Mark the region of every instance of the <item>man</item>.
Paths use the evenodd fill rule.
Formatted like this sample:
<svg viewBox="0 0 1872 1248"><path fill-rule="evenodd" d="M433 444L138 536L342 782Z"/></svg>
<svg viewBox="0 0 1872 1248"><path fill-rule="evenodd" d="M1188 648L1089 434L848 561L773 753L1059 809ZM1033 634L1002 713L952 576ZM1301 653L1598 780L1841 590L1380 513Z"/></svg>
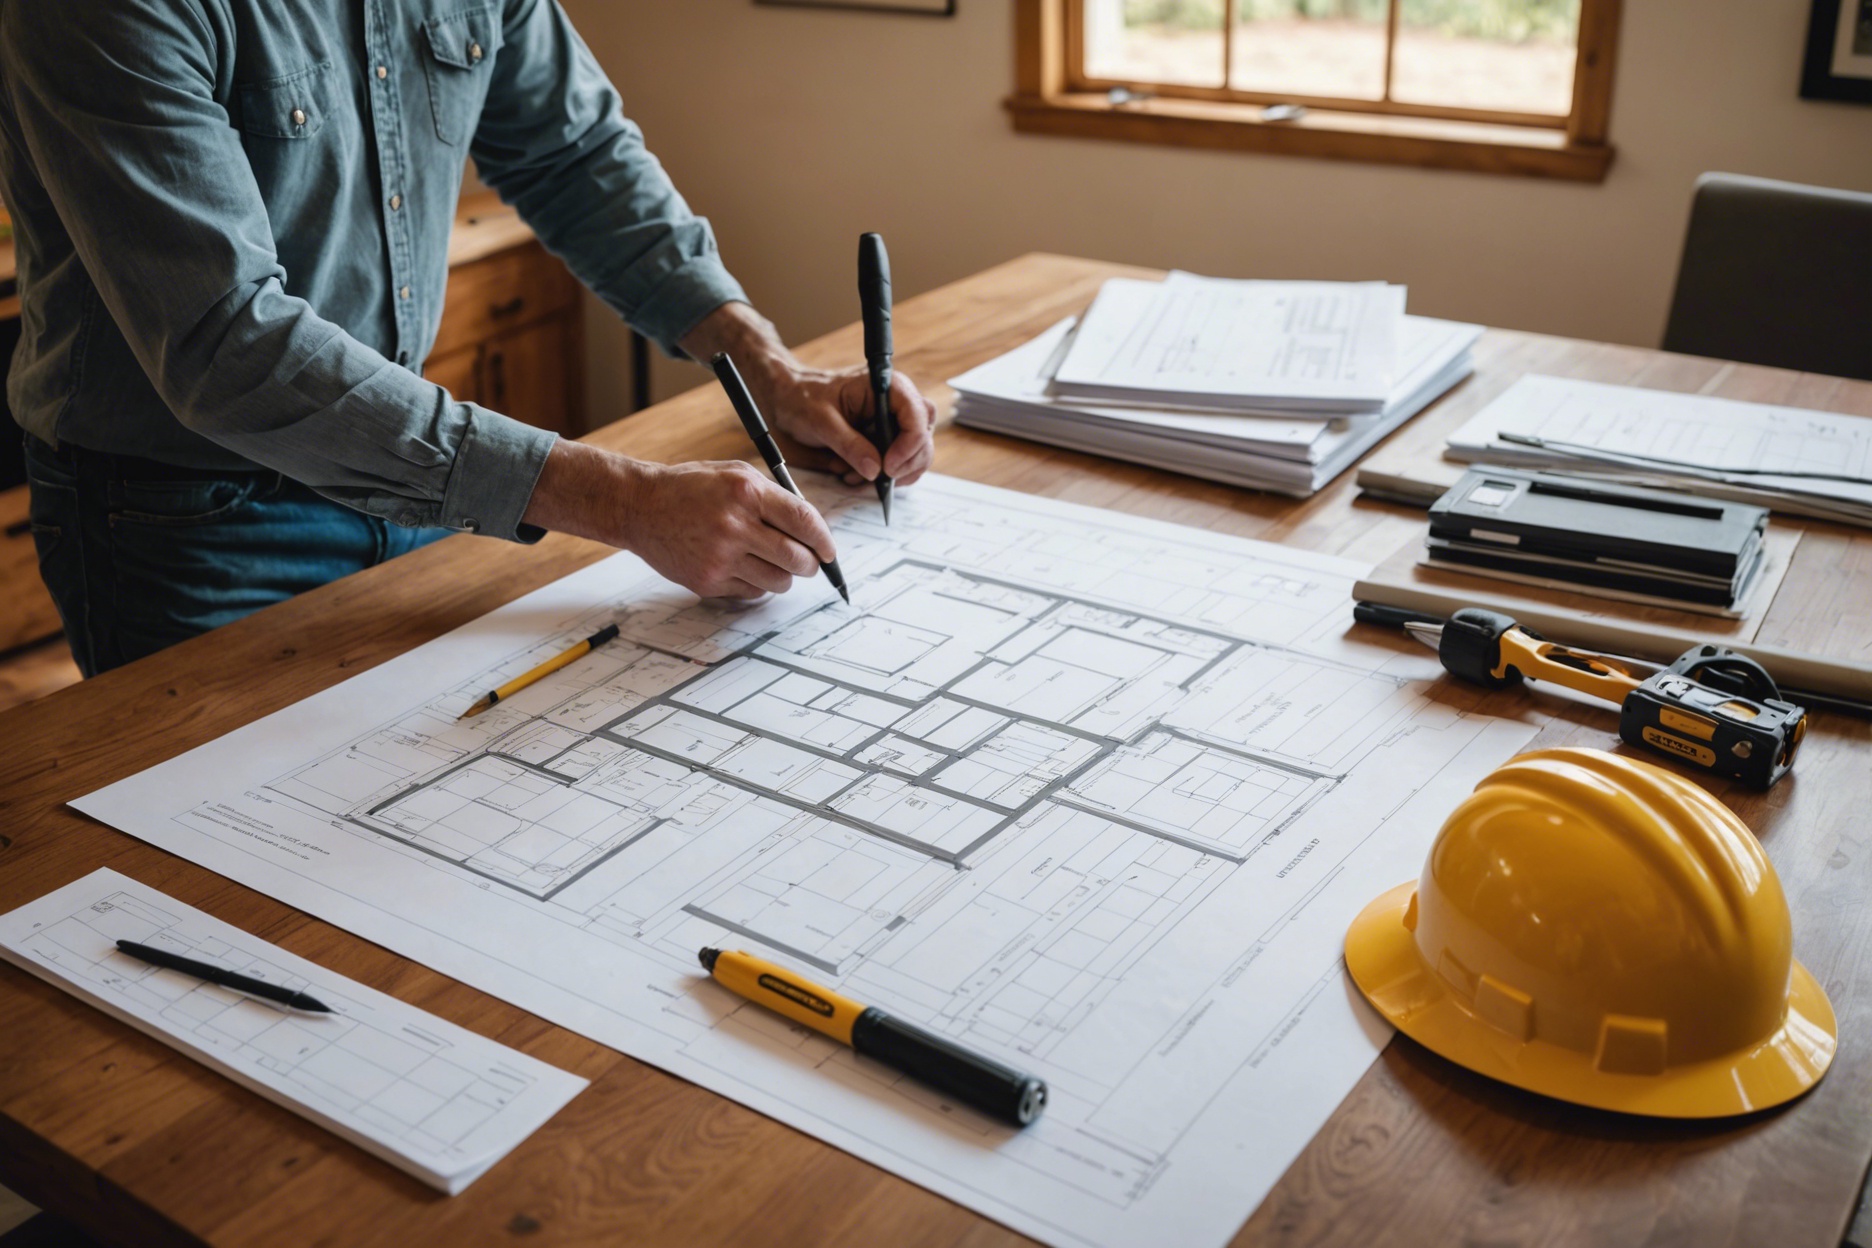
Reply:
<svg viewBox="0 0 1872 1248"><path fill-rule="evenodd" d="M419 376L439 320L448 236L466 157L584 282L668 352L733 355L777 430L852 483L885 470L907 485L929 466L931 409L901 373L891 402L902 432L883 460L856 427L871 418L864 374L804 369L751 307L718 258L707 222L692 215L621 110L620 98L552 0L0 0L0 174L21 258L22 334L8 393L24 430L39 560L81 669L92 675L455 530L525 542L555 528L635 551L660 573L705 596L779 593L835 555L829 531L815 511L741 463L649 464L571 442L450 396Z"/></svg>

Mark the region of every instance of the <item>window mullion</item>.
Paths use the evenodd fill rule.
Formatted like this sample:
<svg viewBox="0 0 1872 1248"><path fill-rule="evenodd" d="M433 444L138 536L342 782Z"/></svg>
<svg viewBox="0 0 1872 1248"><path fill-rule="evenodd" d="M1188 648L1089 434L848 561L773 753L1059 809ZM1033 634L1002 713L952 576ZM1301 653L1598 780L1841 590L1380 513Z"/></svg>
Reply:
<svg viewBox="0 0 1872 1248"><path fill-rule="evenodd" d="M1388 6L1382 100L1388 102L1393 101L1393 77L1402 0L1389 0Z"/></svg>
<svg viewBox="0 0 1872 1248"><path fill-rule="evenodd" d="M1231 88L1233 75L1233 48L1237 22L1239 0L1225 0L1223 10L1223 42L1222 89Z"/></svg>

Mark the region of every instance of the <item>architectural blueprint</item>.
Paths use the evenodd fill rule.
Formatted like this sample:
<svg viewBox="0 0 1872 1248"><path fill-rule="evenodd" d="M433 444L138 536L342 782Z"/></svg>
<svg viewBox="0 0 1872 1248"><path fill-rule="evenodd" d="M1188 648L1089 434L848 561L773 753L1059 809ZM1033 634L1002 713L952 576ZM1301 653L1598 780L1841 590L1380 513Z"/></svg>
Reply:
<svg viewBox="0 0 1872 1248"><path fill-rule="evenodd" d="M1872 523L1872 419L1843 413L1780 406L1531 374L1519 379L1449 437L1450 457L1660 481L1670 487L1863 525ZM1539 448L1504 441L1503 434L1544 439L1553 445Z"/></svg>
<svg viewBox="0 0 1872 1248"><path fill-rule="evenodd" d="M1161 283L1114 277L1103 284L1052 379L1052 393L1071 398L1255 412L1314 411L1329 417L1380 410L1391 397L1400 366L1399 345L1407 293L1404 287L1375 283L1243 281L1175 273Z"/></svg>
<svg viewBox="0 0 1872 1248"><path fill-rule="evenodd" d="M1372 895L1418 873L1439 822L1481 776L1527 742L1528 727L1466 713L1469 694L1434 681L1435 661L1347 640L1354 563L933 477L898 496L894 527L848 492L827 506L856 605L844 607L819 580L750 606L696 601L624 554L605 560L320 695L75 803L79 809L594 1038L709 1087L1054 1245L1223 1244L1361 1074L1388 1036L1342 980L1343 929ZM1048 1112L1024 1132L1002 1127L720 990L699 971L699 947L743 946L1048 1080ZM474 719L456 719L478 694L613 620L621 637Z"/></svg>
<svg viewBox="0 0 1872 1248"><path fill-rule="evenodd" d="M588 1082L317 966L107 868L0 917L0 956L171 1045L445 1192L460 1192L585 1088ZM131 940L311 994L333 1013L300 1011L148 964L117 951L117 940Z"/></svg>

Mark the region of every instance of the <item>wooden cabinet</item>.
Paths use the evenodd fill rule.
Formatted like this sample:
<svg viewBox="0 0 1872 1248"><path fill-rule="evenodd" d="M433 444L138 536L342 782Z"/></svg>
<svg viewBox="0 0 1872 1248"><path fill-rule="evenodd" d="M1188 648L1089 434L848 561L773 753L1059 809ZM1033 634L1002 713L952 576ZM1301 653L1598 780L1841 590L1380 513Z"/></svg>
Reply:
<svg viewBox="0 0 1872 1248"><path fill-rule="evenodd" d="M425 378L442 386L458 399L465 401L480 401L480 348L476 345L438 357L433 356L426 362L423 372Z"/></svg>
<svg viewBox="0 0 1872 1248"><path fill-rule="evenodd" d="M482 372L482 403L518 418L572 435L584 432L573 422L575 385L565 363L575 352L575 332L564 318L555 318L491 339L484 350ZM554 414L562 414L563 418L555 421Z"/></svg>
<svg viewBox="0 0 1872 1248"><path fill-rule="evenodd" d="M59 631L60 624L55 607L38 575L36 550L28 519L29 494L25 485L18 484L0 491L0 654L43 640ZM0 320L16 318L20 314L16 282L16 262L9 221L5 239L0 239ZM20 431L10 420L0 415L0 435L17 441ZM4 378L5 360L0 357L0 381ZM6 222L5 210L0 210L0 222ZM8 474L19 471L15 465Z"/></svg>
<svg viewBox="0 0 1872 1248"><path fill-rule="evenodd" d="M28 487L21 485L0 492L0 654L45 639L59 631L60 623L55 607L38 574L36 549L28 518Z"/></svg>
<svg viewBox="0 0 1872 1248"><path fill-rule="evenodd" d="M535 425L570 436L584 434L582 372L582 328L578 284L557 260L544 250L517 217L488 195L465 198L450 249L450 271L442 322L424 374L462 400L474 402Z"/></svg>

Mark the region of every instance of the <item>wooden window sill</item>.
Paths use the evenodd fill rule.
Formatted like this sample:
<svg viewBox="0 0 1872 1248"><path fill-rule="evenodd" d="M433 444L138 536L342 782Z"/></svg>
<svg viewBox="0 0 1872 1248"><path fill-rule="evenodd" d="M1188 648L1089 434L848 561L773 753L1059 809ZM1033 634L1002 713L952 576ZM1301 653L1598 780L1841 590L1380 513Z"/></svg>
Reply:
<svg viewBox="0 0 1872 1248"><path fill-rule="evenodd" d="M1562 130L1471 122L1311 110L1294 121L1264 122L1258 105L1160 97L1119 107L1112 107L1103 93L1061 93L1044 95L1017 94L1004 101L1017 132L1072 136L1224 150L1247 151L1595 182L1603 182L1615 151L1610 145L1572 143Z"/></svg>

